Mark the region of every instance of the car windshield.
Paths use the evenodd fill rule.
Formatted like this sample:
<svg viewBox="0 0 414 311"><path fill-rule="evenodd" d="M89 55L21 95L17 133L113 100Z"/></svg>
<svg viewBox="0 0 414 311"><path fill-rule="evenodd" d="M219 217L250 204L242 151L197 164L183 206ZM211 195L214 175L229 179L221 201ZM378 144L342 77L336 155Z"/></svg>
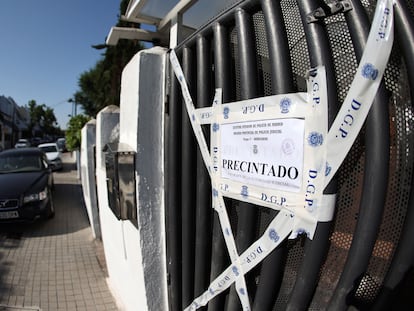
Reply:
<svg viewBox="0 0 414 311"><path fill-rule="evenodd" d="M44 147L40 147L41 150L46 153L57 152L57 150L56 146L42 146Z"/></svg>
<svg viewBox="0 0 414 311"><path fill-rule="evenodd" d="M19 155L17 156L10 156L0 157L0 173L24 172L39 171L43 169L42 161L40 157L35 155L27 155L23 156Z"/></svg>

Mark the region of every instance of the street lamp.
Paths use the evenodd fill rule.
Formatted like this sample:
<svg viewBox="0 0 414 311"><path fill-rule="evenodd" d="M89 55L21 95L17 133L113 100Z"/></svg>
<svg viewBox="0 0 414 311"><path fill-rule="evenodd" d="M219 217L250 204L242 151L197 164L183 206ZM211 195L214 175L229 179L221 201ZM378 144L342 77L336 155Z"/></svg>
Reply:
<svg viewBox="0 0 414 311"><path fill-rule="evenodd" d="M77 114L77 103L73 98L69 98L68 101L70 103L72 103L72 116L76 116Z"/></svg>

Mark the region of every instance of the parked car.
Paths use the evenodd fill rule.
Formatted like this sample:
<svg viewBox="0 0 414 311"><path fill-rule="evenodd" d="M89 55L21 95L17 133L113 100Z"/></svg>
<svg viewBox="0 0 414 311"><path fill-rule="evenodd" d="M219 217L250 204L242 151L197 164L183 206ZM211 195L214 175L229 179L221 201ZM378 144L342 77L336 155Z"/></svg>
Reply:
<svg viewBox="0 0 414 311"><path fill-rule="evenodd" d="M26 148L31 146L31 145L28 139L19 139L15 145L15 148Z"/></svg>
<svg viewBox="0 0 414 311"><path fill-rule="evenodd" d="M40 144L42 143L42 139L39 137L34 137L32 138L31 139L31 145L35 147L36 147Z"/></svg>
<svg viewBox="0 0 414 311"><path fill-rule="evenodd" d="M50 218L54 216L54 207L52 198L53 176L45 154L37 148L29 148L9 149L0 153L0 222L31 221L39 217L46 218Z"/></svg>
<svg viewBox="0 0 414 311"><path fill-rule="evenodd" d="M49 165L52 169L53 170L58 170L62 169L63 165L62 167L61 153L56 143L46 143L38 145L38 148L42 150L46 155Z"/></svg>

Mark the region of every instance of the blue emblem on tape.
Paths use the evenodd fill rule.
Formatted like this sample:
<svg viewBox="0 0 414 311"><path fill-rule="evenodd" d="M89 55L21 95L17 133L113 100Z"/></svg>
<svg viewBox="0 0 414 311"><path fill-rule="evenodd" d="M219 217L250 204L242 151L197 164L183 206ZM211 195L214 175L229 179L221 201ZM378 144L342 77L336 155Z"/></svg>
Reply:
<svg viewBox="0 0 414 311"><path fill-rule="evenodd" d="M224 119L228 119L230 110L227 106L226 107L225 106L223 110L224 118Z"/></svg>
<svg viewBox="0 0 414 311"><path fill-rule="evenodd" d="M249 196L248 191L248 187L244 185L243 187L242 185L241 194L244 198L247 198Z"/></svg>
<svg viewBox="0 0 414 311"><path fill-rule="evenodd" d="M213 196L216 197L218 196L218 191L216 189L213 189L212 193L213 191Z"/></svg>
<svg viewBox="0 0 414 311"><path fill-rule="evenodd" d="M215 123L212 125L213 132L217 132L219 129L220 128L219 124Z"/></svg>
<svg viewBox="0 0 414 311"><path fill-rule="evenodd" d="M317 132L311 132L308 137L308 141L309 145L313 147L317 147L323 144L323 135Z"/></svg>
<svg viewBox="0 0 414 311"><path fill-rule="evenodd" d="M225 229L225 233L228 237L230 234L230 232L228 228Z"/></svg>
<svg viewBox="0 0 414 311"><path fill-rule="evenodd" d="M277 233L275 229L270 229L269 234L269 238L276 243L277 242L279 241L280 237Z"/></svg>
<svg viewBox="0 0 414 311"><path fill-rule="evenodd" d="M237 267L235 266L232 267L232 272L233 272L235 276L239 276L239 272Z"/></svg>
<svg viewBox="0 0 414 311"><path fill-rule="evenodd" d="M291 106L291 100L288 98L284 98L280 101L280 105L281 113L285 114L290 112L289 111Z"/></svg>
<svg viewBox="0 0 414 311"><path fill-rule="evenodd" d="M376 79L378 76L378 69L375 68L372 64L368 63L366 63L362 68L362 73L361 73L364 78L372 80L376 80Z"/></svg>
<svg viewBox="0 0 414 311"><path fill-rule="evenodd" d="M326 163L325 176L328 176L332 170L332 168L327 161Z"/></svg>
<svg viewBox="0 0 414 311"><path fill-rule="evenodd" d="M242 295L246 295L246 292L244 288L240 288L239 291L240 294Z"/></svg>

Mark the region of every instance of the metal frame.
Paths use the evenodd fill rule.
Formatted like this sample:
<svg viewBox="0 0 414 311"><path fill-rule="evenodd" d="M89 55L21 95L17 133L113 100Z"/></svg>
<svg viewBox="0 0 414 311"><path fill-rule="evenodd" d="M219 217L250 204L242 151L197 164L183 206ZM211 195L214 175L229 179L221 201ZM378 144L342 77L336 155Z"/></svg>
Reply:
<svg viewBox="0 0 414 311"><path fill-rule="evenodd" d="M122 27L112 27L108 35L106 42L107 45L116 45L120 39L138 40L140 41L153 42L164 46L168 46L168 40L169 32L171 35L170 41L179 42L181 35L177 31L173 32L171 30L175 28L175 23L180 28L180 32L185 31L189 32L193 29L183 26L179 17L193 5L198 1L196 0L182 0L177 3L175 7L168 12L164 18L160 19L145 15L141 11L148 0L131 1L128 6L126 13L120 18L124 21L147 24L156 26L157 30L154 32L147 31L142 29ZM177 37L179 38L173 38L173 36Z"/></svg>

